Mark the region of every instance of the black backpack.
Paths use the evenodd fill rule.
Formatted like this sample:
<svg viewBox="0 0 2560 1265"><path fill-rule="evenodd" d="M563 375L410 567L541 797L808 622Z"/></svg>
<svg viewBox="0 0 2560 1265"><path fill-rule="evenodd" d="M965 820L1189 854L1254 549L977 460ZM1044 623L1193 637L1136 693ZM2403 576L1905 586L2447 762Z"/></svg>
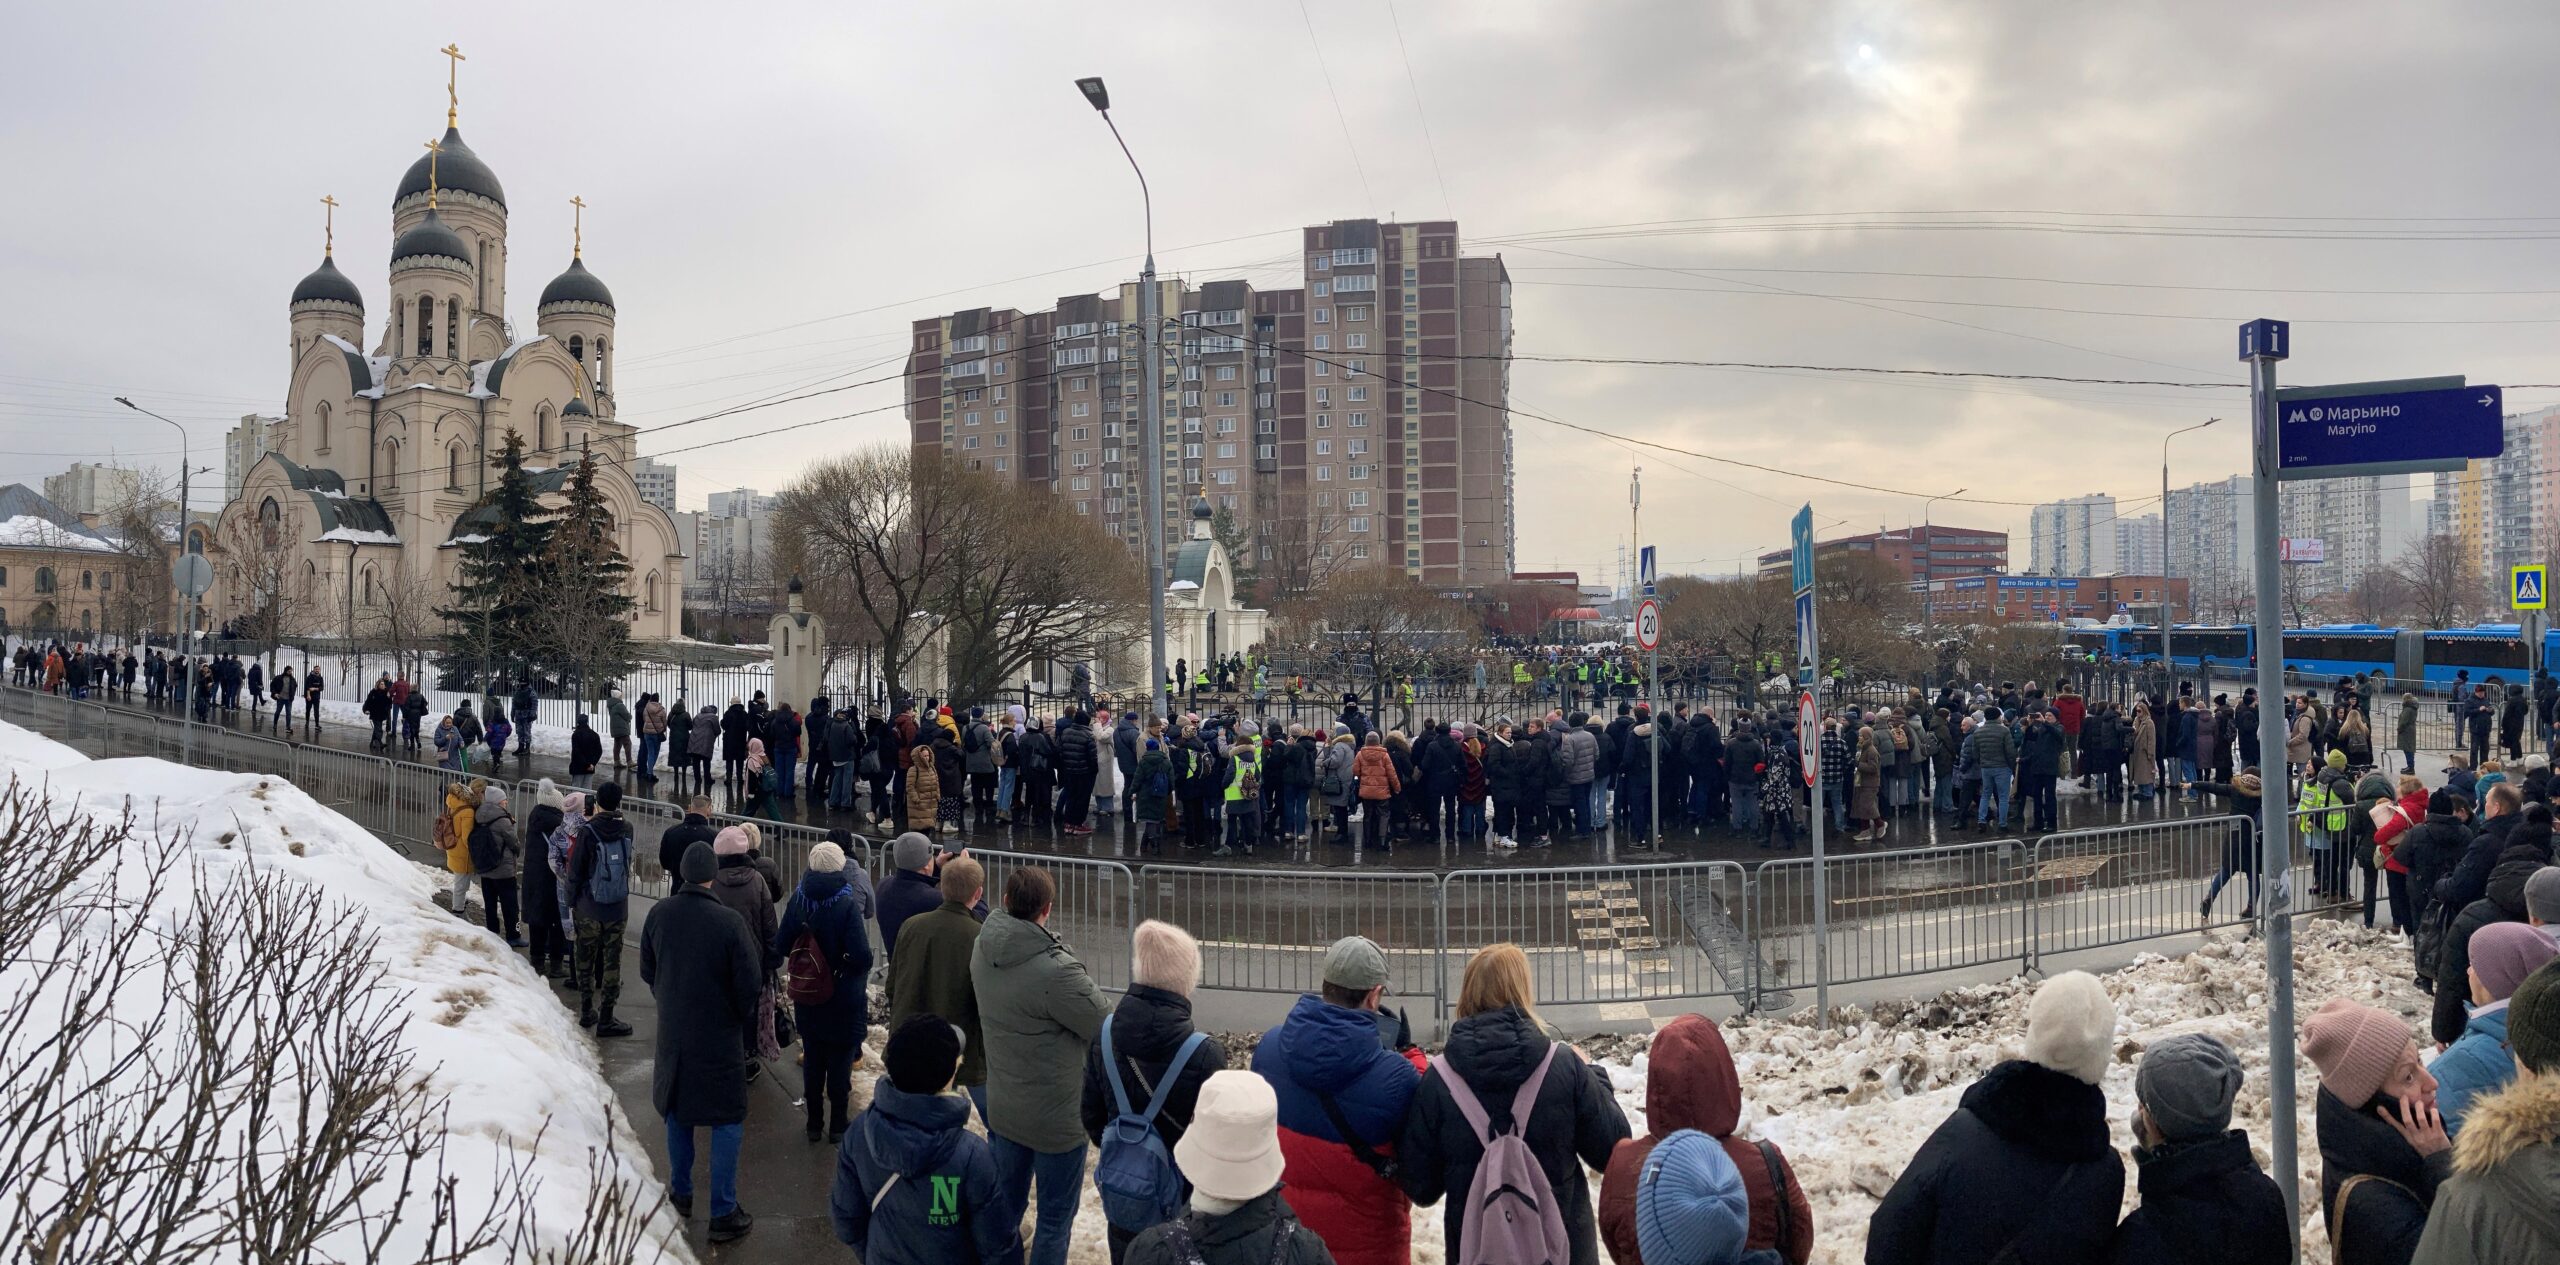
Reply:
<svg viewBox="0 0 2560 1265"><path fill-rule="evenodd" d="M496 869L503 860L501 847L494 832L486 821L476 821L468 836L468 849L475 871L484 874Z"/></svg>

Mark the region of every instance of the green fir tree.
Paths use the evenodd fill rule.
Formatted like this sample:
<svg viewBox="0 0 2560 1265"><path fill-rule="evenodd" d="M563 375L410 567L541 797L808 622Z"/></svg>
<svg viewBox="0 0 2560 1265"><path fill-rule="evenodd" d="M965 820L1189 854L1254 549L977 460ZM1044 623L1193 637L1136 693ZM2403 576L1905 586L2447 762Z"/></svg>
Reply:
<svg viewBox="0 0 2560 1265"><path fill-rule="evenodd" d="M483 688L497 676L510 680L541 665L545 639L539 617L554 529L550 512L539 503L536 476L524 468L524 440L510 429L496 458L499 479L487 497L464 515L471 525L461 534L460 556L450 605L438 611L449 627L443 665L446 688Z"/></svg>
<svg viewBox="0 0 2560 1265"><path fill-rule="evenodd" d="M596 482L597 463L592 453L583 453L563 488L565 503L552 523L545 600L548 649L585 698L595 698L603 684L628 674L634 662L630 631L636 603L629 593L632 570L616 541L614 516Z"/></svg>

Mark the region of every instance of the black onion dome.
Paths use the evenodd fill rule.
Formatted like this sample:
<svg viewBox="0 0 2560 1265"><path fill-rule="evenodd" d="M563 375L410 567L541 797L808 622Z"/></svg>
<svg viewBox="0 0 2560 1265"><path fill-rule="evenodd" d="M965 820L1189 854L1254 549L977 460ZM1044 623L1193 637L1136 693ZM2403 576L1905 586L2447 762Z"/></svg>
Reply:
<svg viewBox="0 0 2560 1265"><path fill-rule="evenodd" d="M443 223L434 209L430 209L420 222L398 236L392 249L392 263L396 265L403 260L415 257L445 257L468 263L473 259L470 248L460 235Z"/></svg>
<svg viewBox="0 0 2560 1265"><path fill-rule="evenodd" d="M562 414L564 418L575 416L592 416L592 411L583 398L574 397L562 408Z"/></svg>
<svg viewBox="0 0 2560 1265"><path fill-rule="evenodd" d="M422 152L405 173L395 193L395 205L413 195L428 192L430 159L434 158L434 183L440 190L468 192L485 197L503 207L507 204L502 188L495 174L462 140L457 129L449 127L439 144L441 150L433 156Z"/></svg>
<svg viewBox="0 0 2560 1265"><path fill-rule="evenodd" d="M585 267L581 259L573 259L571 266L545 286L537 305L538 310L559 303L585 303L611 309L615 306L613 296L605 284Z"/></svg>
<svg viewBox="0 0 2560 1265"><path fill-rule="evenodd" d="M307 301L330 301L348 304L361 310L365 306L361 294L352 281L336 268L332 258L324 257L323 263L299 282L292 292L291 303L298 304Z"/></svg>

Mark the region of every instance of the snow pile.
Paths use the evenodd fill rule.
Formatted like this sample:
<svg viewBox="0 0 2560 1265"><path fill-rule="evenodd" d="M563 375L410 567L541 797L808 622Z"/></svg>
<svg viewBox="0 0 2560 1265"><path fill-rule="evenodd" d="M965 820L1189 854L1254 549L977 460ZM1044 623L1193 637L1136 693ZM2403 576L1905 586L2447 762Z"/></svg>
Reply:
<svg viewBox="0 0 2560 1265"><path fill-rule="evenodd" d="M427 1118L440 1121L424 1176L432 1180L438 1161L466 1221L495 1208L508 1224L534 1223L532 1244L492 1244L472 1259L507 1260L523 1249L559 1250L578 1229L597 1191L623 1191L646 1221L636 1255L690 1259L646 1156L601 1074L593 1048L541 978L498 938L431 903L439 879L281 779L202 770L144 758L97 761L17 727L0 723L0 775L41 790L45 808L58 817L133 828L56 903L66 914L26 937L23 951L0 965L0 1012L50 1013L82 966L99 961L110 938L182 945L192 931L229 925L207 910L238 904L263 881L290 892L273 907L314 911L316 940L350 929L364 935L342 974L382 985L367 1002L381 1021L362 1025L388 1056L376 1068L381 1082L424 1091ZM138 954L108 1003L113 1021L84 1025L79 1047L65 1052L57 1099L198 1055L201 1036L185 1023L153 1030L148 1020L202 992L182 951ZM229 1157L253 1134L265 1150L309 1149L291 1121L348 1088L344 1079L307 1094L288 1067L260 1066L254 1080L281 1086L282 1116L231 1118L238 1129L215 1143ZM420 1180L401 1203L382 1260L424 1256L430 1181ZM26 1023L0 1029L0 1058L50 1064L59 1030ZM109 1099L125 1130L166 1126L150 1115L186 1104ZM307 1076L359 1056L315 1040L288 1056ZM317 1245L318 1256L369 1259L344 1226ZM395 1183L375 1187L363 1210L384 1217ZM313 998L335 998L344 981L328 975L308 981ZM243 1050L254 1037L244 1023L211 1043ZM256 949L225 941L216 953L237 967ZM280 1027L335 1030L305 1013ZM125 1048L135 1028L155 1034L144 1049ZM319 1185L356 1180L344 1171L322 1171ZM232 1198L216 1188L197 1207L220 1207ZM0 1133L36 1126L10 1119Z"/></svg>
<svg viewBox="0 0 2560 1265"><path fill-rule="evenodd" d="M1804 1019L1730 1022L1725 1029L1745 1093L1740 1133L1776 1142L1790 1158L1811 1203L1818 1236L1816 1261L1855 1261L1863 1256L1868 1217L1922 1142L1958 1105L1962 1092L1994 1064L2023 1056L2026 1011L2033 985L2017 980L1957 989L1920 1001L1882 1003L1823 1032ZM2248 1073L2234 1113L2234 1126L2248 1130L2261 1166L2271 1164L2264 948L2254 938L2215 936L2192 954L2174 958L2146 955L2124 970L2100 976L2117 1008L2117 1059L2104 1084L2116 1145L2126 1158L2126 1211L2139 1202L2130 1128L2135 1069L2144 1048L2168 1036L2198 1032L2219 1038L2239 1053ZM2317 919L2296 924L2296 1018L2341 995L2398 1013L2419 1032L2428 1000L2410 984L2407 942L2345 922ZM2299 1059L2296 1103L2305 1260L2327 1260L2326 1230L2319 1216L2319 1158L2312 1109L2318 1074L2307 1059ZM1607 1065L1635 1132L1641 1136L1645 1054Z"/></svg>

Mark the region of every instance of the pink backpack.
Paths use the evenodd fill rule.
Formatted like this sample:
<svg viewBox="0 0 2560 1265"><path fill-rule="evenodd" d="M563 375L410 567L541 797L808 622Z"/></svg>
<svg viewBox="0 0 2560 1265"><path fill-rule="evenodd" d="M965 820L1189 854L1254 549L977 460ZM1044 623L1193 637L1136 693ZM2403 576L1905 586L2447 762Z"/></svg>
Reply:
<svg viewBox="0 0 2560 1265"><path fill-rule="evenodd" d="M1449 1265L1564 1265L1570 1258L1570 1243L1555 1193L1525 1136L1536 1101L1556 1054L1557 1046L1551 1042L1543 1058L1515 1095L1508 1130L1497 1137L1491 1131L1489 1117L1474 1092L1444 1058L1433 1061L1455 1104L1484 1149L1465 1197L1460 1240Z"/></svg>

